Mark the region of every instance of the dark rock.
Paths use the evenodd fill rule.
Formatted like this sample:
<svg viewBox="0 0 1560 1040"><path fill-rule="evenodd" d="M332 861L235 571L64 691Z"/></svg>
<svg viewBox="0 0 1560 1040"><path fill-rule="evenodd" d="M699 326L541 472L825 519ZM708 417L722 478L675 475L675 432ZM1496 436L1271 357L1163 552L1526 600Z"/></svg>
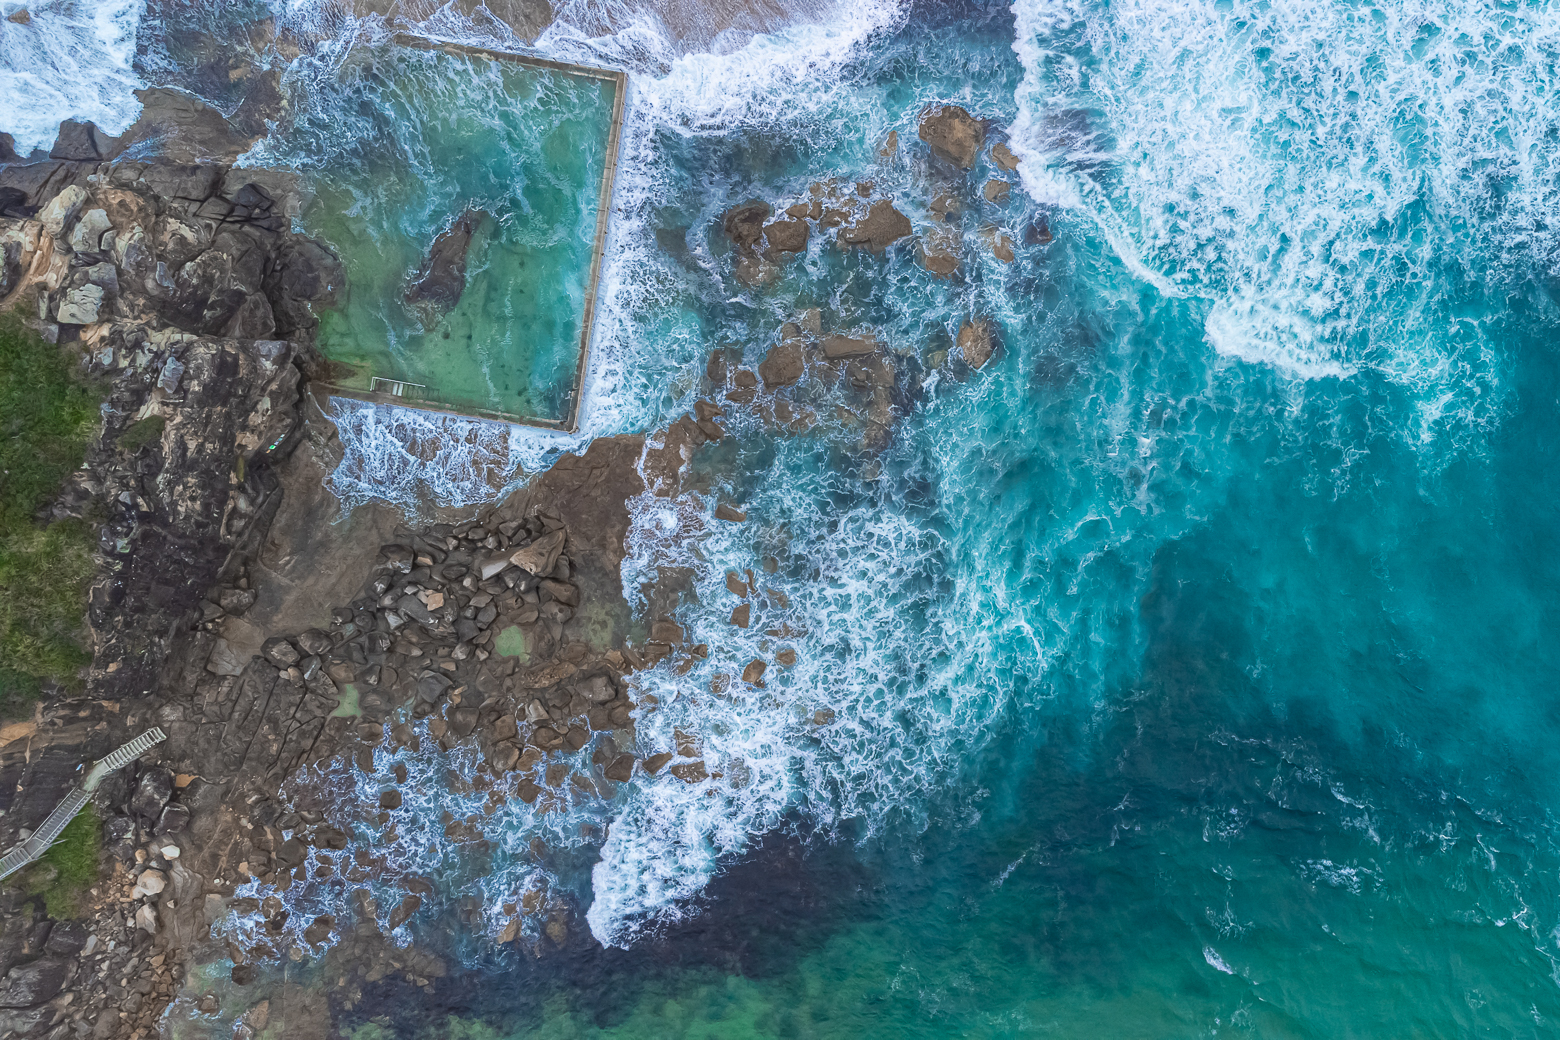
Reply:
<svg viewBox="0 0 1560 1040"><path fill-rule="evenodd" d="M580 595L579 590L575 585L565 582L552 579L544 579L539 583L541 589L546 590L553 599L568 606L577 608L580 603Z"/></svg>
<svg viewBox="0 0 1560 1040"><path fill-rule="evenodd" d="M129 804L130 812L149 822L159 819L163 809L171 798L173 787L171 771L160 767L152 767L143 774Z"/></svg>
<svg viewBox="0 0 1560 1040"><path fill-rule="evenodd" d="M286 337L297 331L313 329L318 323L312 308L334 306L338 295L346 286L345 273L340 262L327 247L310 239L296 236L287 241L278 251L275 265L265 278L263 288L270 301L278 335Z"/></svg>
<svg viewBox="0 0 1560 1040"><path fill-rule="evenodd" d="M44 946L44 954L55 957L70 958L79 954L84 947L90 933L87 925L83 922L71 920L62 920L55 923Z"/></svg>
<svg viewBox="0 0 1560 1040"><path fill-rule="evenodd" d="M252 983L255 977L255 970L253 966L248 964L235 964L231 970L230 975L231 981L237 986L246 986Z"/></svg>
<svg viewBox="0 0 1560 1040"><path fill-rule="evenodd" d="M740 251L751 252L764 234L764 224L773 212L772 206L764 201L751 201L728 209L723 215L723 227L727 236Z"/></svg>
<svg viewBox="0 0 1560 1040"><path fill-rule="evenodd" d="M281 637L274 637L265 641L261 648L261 652L264 658L279 668L287 668L298 664L301 659L300 653L289 640Z"/></svg>
<svg viewBox="0 0 1560 1040"><path fill-rule="evenodd" d="M419 894L413 893L406 896L391 914L388 923L388 930L393 931L408 920L419 910L422 904L422 898Z"/></svg>
<svg viewBox="0 0 1560 1040"><path fill-rule="evenodd" d="M168 804L162 811L153 833L161 836L181 833L188 828L191 817L190 808L181 804Z"/></svg>
<svg viewBox="0 0 1560 1040"><path fill-rule="evenodd" d="M381 809L392 810L399 809L403 803L403 798L401 792L395 789L388 789L381 791L378 802Z"/></svg>
<svg viewBox="0 0 1560 1040"><path fill-rule="evenodd" d="M823 339L822 346L825 357L832 360L861 356L874 353L880 348L874 333L864 336L856 337L841 335L831 335Z"/></svg>
<svg viewBox="0 0 1560 1040"><path fill-rule="evenodd" d="M468 250L473 236L487 216L482 210L468 209L435 239L428 256L412 279L405 293L406 303L423 308L432 316L442 315L457 304L465 288Z"/></svg>
<svg viewBox="0 0 1560 1040"><path fill-rule="evenodd" d="M236 339L269 339L276 333L275 318L269 301L262 293L256 292L246 296L222 333L226 337Z"/></svg>
<svg viewBox="0 0 1560 1040"><path fill-rule="evenodd" d="M0 1008L27 1008L39 1005L56 995L63 987L71 969L71 963L63 958L46 957L12 968L0 981Z"/></svg>
<svg viewBox="0 0 1560 1040"><path fill-rule="evenodd" d="M320 915L304 930L304 941L311 946L319 946L328 940L334 928L335 920L332 915Z"/></svg>
<svg viewBox="0 0 1560 1040"><path fill-rule="evenodd" d="M325 655L334 647L334 643L329 634L317 629L309 629L297 636L297 643L304 653L310 655Z"/></svg>
<svg viewBox="0 0 1560 1040"><path fill-rule="evenodd" d="M851 246L863 246L874 252L881 252L894 242L913 233L913 228L908 218L897 210L889 200L880 200L871 206L866 216L852 225L842 228L839 235L841 241Z"/></svg>
<svg viewBox="0 0 1560 1040"><path fill-rule="evenodd" d="M732 522L744 522L747 514L726 503L722 502L718 504L714 514L716 519Z"/></svg>
<svg viewBox="0 0 1560 1040"><path fill-rule="evenodd" d="M634 756L627 754L623 754L616 757L604 770L604 774L607 778L616 782L626 782L632 778L634 767L636 763Z"/></svg>
<svg viewBox="0 0 1560 1040"><path fill-rule="evenodd" d="M118 155L121 150L120 141L103 133L93 122L63 121L49 157L55 159L94 162L108 161Z"/></svg>
<svg viewBox="0 0 1560 1040"><path fill-rule="evenodd" d="M918 136L929 145L934 154L967 171L972 167L985 139L985 126L962 108L952 105L931 107L922 114Z"/></svg>
<svg viewBox="0 0 1560 1040"><path fill-rule="evenodd" d="M647 757L643 763L643 768L646 773L652 775L656 773L675 757L673 753L664 752Z"/></svg>
<svg viewBox="0 0 1560 1040"><path fill-rule="evenodd" d="M302 864L307 855L307 848L298 838L294 837L283 842L274 852L275 865L278 870L284 870L296 867Z"/></svg>

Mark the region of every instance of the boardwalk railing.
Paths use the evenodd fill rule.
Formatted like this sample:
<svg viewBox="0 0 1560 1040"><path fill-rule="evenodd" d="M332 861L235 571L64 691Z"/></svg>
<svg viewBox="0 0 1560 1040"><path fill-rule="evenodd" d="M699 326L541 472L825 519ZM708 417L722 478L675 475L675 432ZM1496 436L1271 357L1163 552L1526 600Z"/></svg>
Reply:
<svg viewBox="0 0 1560 1040"><path fill-rule="evenodd" d="M0 879L7 877L39 858L54 842L69 823L86 803L106 775L123 767L166 739L166 734L155 726L92 765L80 784L71 788L39 828L0 858Z"/></svg>

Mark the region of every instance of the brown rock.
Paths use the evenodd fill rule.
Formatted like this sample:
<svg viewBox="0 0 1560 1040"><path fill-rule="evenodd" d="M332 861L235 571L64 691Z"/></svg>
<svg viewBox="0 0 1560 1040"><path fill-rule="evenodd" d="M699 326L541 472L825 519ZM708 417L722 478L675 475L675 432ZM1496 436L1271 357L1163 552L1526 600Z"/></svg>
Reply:
<svg viewBox="0 0 1560 1040"><path fill-rule="evenodd" d="M634 767L636 763L634 756L627 754L618 755L605 769L604 774L607 779L617 782L626 782L632 778Z"/></svg>
<svg viewBox="0 0 1560 1040"><path fill-rule="evenodd" d="M399 809L403 803L403 798L400 791L393 789L388 789L381 792L379 796L379 805L381 809L392 810Z"/></svg>
<svg viewBox="0 0 1560 1040"><path fill-rule="evenodd" d="M728 591L735 595L741 597L747 597L749 589L748 585L736 571L727 571L725 581Z"/></svg>
<svg viewBox="0 0 1560 1040"><path fill-rule="evenodd" d="M737 627L745 629L749 627L751 610L751 604L744 602L736 607L733 611L730 618L730 623Z"/></svg>
<svg viewBox="0 0 1560 1040"><path fill-rule="evenodd" d="M809 234L809 226L805 220L796 219L774 221L764 226L763 230L764 236L768 243L771 254L806 252Z"/></svg>
<svg viewBox="0 0 1560 1040"><path fill-rule="evenodd" d="M789 668L794 666L797 660L797 656L796 651L792 648L784 648L776 654L776 659L778 663L785 667Z"/></svg>
<svg viewBox="0 0 1560 1040"><path fill-rule="evenodd" d="M998 142L992 147L991 154L993 159L1001 169L1011 172L1016 170L1021 161L1010 149L1006 142Z"/></svg>
<svg viewBox="0 0 1560 1040"><path fill-rule="evenodd" d="M539 583L541 588L547 590L554 600L571 607L578 607L580 603L580 591L575 585L565 582L552 579L544 579Z"/></svg>
<svg viewBox="0 0 1560 1040"><path fill-rule="evenodd" d="M908 218L897 210L889 200L880 200L873 204L866 215L854 224L842 229L839 234L840 241L850 246L863 246L874 252L881 252L894 242L913 233L913 228Z"/></svg>
<svg viewBox="0 0 1560 1040"><path fill-rule="evenodd" d="M773 212L772 207L766 202L755 200L733 207L723 214L723 228L728 237L739 250L751 251L758 242L764 233L764 224Z"/></svg>
<svg viewBox="0 0 1560 1040"><path fill-rule="evenodd" d="M679 763L672 766L670 772L676 777L688 783L698 783L708 778L709 773L702 759L693 762Z"/></svg>
<svg viewBox="0 0 1560 1040"><path fill-rule="evenodd" d="M806 360L802 345L795 340L784 340L771 348L758 368L758 372L767 389L790 386L799 381L805 372Z"/></svg>
<svg viewBox="0 0 1560 1040"><path fill-rule="evenodd" d="M760 684L767 669L767 663L759 659L753 659L744 669L742 675L742 681L749 684Z"/></svg>
<svg viewBox="0 0 1560 1040"><path fill-rule="evenodd" d="M564 547L566 534L563 528L546 534L512 554L510 558L511 564L534 575L542 575L551 574Z"/></svg>
<svg viewBox="0 0 1560 1040"><path fill-rule="evenodd" d="M933 106L923 113L919 129L919 137L929 145L934 154L966 170L971 169L985 138L985 126L960 106Z"/></svg>
<svg viewBox="0 0 1560 1040"><path fill-rule="evenodd" d="M898 141L897 130L891 130L887 136L883 144L878 151L879 158L886 159L894 158L898 150Z"/></svg>
<svg viewBox="0 0 1560 1040"><path fill-rule="evenodd" d="M682 643L685 638L685 633L681 626L675 622L667 619L653 621L651 629L651 641L674 645Z"/></svg>
<svg viewBox="0 0 1560 1040"><path fill-rule="evenodd" d="M995 347L995 338L992 325L989 320L982 319L974 322L965 322L959 330L956 345L961 357L967 365L977 370L983 368L993 355Z"/></svg>
<svg viewBox="0 0 1560 1040"><path fill-rule="evenodd" d="M732 522L744 522L747 517L745 512L740 511L728 504L724 503L718 504L714 514L716 519Z"/></svg>
<svg viewBox="0 0 1560 1040"><path fill-rule="evenodd" d="M983 187L982 194L986 200L995 204L1000 204L1006 200L1009 194L1011 186L1007 181L996 179L989 179Z"/></svg>
<svg viewBox="0 0 1560 1040"><path fill-rule="evenodd" d="M832 360L865 355L875 352L880 348L875 333L869 332L866 336L854 337L836 334L823 338L822 347L825 357Z"/></svg>
<svg viewBox="0 0 1560 1040"><path fill-rule="evenodd" d="M671 752L664 752L649 756L642 763L644 771L651 776L656 773L675 757Z"/></svg>
<svg viewBox="0 0 1560 1040"><path fill-rule="evenodd" d="M529 778L520 780L516 787L516 792L521 801L527 804L534 804L542 792L542 788Z"/></svg>

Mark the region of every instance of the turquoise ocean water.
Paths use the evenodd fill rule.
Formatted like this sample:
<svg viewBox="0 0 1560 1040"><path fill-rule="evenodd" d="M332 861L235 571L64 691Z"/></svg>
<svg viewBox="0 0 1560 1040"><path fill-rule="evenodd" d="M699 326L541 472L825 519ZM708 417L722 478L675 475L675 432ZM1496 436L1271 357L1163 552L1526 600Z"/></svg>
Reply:
<svg viewBox="0 0 1560 1040"><path fill-rule="evenodd" d="M897 371L892 442L869 452L846 419L791 438L733 418L733 437L694 460L713 488L746 504L748 524L695 536L710 503L637 501L624 589L658 564L694 565L697 596L678 617L713 653L690 677L646 676L663 705L638 727L647 746L692 728L724 776L697 786L662 776L544 820L517 806L491 822L500 852L477 865L451 846L416 864L446 887L410 929L437 945L464 893L494 901L540 869L586 913L567 945L543 957L497 950L458 925L467 970L428 997L394 991L342 1018L358 1037L1546 1037L1560 1029L1560 560L1560 309L1560 11L1548 4L1429 2L1020 3L854 7L710 58L555 27L539 44L548 55L625 63L633 74L601 318L583 422L587 435L653 429L691 407L709 350L726 346L756 364L796 312L816 307L826 328L878 328ZM945 181L915 138L919 110L931 101L963 104L1024 159L1005 206L975 195L996 169L984 153L967 181L961 276L938 282L907 248L843 255L819 239L770 286L737 283L718 215L750 197L788 205L821 179L871 180L922 229ZM344 433L357 492L468 501L470 460L446 455L409 478L396 440L425 419L354 411ZM722 575L769 557L789 604L734 634ZM771 668L763 695L711 695L711 678L776 649L763 628L784 622L799 632L795 669ZM972 314L996 320L1002 347L984 372L938 371L934 358ZM495 427L480 459L540 460L578 442L527 440ZM1016 243L1012 264L992 256L989 227ZM541 834L562 854L538 865L524 851ZM462 796L428 788L429 814Z"/></svg>

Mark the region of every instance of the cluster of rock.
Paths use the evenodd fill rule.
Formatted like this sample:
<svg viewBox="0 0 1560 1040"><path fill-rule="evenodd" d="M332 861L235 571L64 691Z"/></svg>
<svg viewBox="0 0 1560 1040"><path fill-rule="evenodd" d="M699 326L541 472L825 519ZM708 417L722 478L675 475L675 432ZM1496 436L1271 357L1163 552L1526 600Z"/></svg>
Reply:
<svg viewBox="0 0 1560 1040"><path fill-rule="evenodd" d="M108 384L104 432L54 507L54 515L84 515L94 501L108 506L102 537L105 573L93 589L90 618L98 648L88 687L101 696L136 696L154 689L190 611L218 576L258 540L276 503L270 463L292 449L301 394L300 347L314 328L313 306L329 303L343 279L338 261L319 244L291 233L261 175L212 165L109 164L54 159L0 166L0 304L32 310L45 337L79 351L88 372Z"/></svg>

